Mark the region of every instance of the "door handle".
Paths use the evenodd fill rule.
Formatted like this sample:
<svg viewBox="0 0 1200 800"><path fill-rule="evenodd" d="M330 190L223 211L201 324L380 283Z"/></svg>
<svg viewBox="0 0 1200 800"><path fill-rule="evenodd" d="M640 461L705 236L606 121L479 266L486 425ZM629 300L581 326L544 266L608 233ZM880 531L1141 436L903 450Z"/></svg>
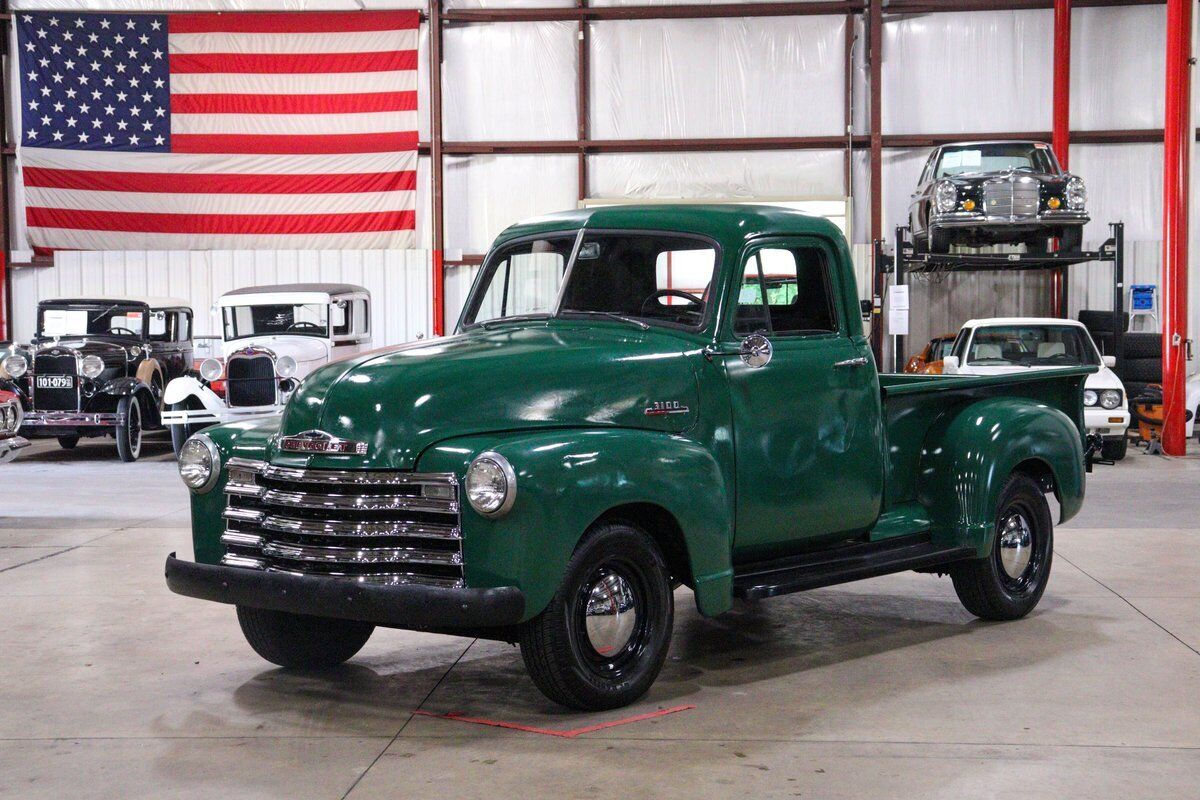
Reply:
<svg viewBox="0 0 1200 800"><path fill-rule="evenodd" d="M836 362L832 365L836 368L858 367L867 365L867 358L863 356L858 357Z"/></svg>

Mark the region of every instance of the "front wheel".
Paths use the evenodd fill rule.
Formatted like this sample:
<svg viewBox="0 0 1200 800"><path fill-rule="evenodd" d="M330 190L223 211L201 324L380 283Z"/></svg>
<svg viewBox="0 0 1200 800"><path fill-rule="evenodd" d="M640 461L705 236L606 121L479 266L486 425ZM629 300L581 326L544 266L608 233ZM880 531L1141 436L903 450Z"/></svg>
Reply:
<svg viewBox="0 0 1200 800"><path fill-rule="evenodd" d="M179 423L170 425L171 438L173 450L176 457L180 454L183 444L195 433L202 429L203 425ZM169 410L177 412L195 409L194 405L185 401L171 404Z"/></svg>
<svg viewBox="0 0 1200 800"><path fill-rule="evenodd" d="M1107 438L1103 442L1101 450L1101 457L1106 460L1118 461L1122 460L1126 457L1128 448L1128 439L1123 433L1120 437L1112 438Z"/></svg>
<svg viewBox="0 0 1200 800"><path fill-rule="evenodd" d="M64 435L56 438L61 448L65 450L71 450L75 449L79 442L80 438L78 435Z"/></svg>
<svg viewBox="0 0 1200 800"><path fill-rule="evenodd" d="M270 610L237 606L238 620L246 640L258 655L270 662L285 668L314 670L332 668L350 659L363 647L375 628L371 623L324 618Z"/></svg>
<svg viewBox="0 0 1200 800"><path fill-rule="evenodd" d="M640 698L656 679L667 655L673 623L673 599L669 572L659 548L647 534L631 526L619 523L601 525L591 530L577 548L568 565L564 581L544 612L523 625L519 634L521 653L531 678L543 694L559 704L579 710L596 711L622 707Z"/></svg>
<svg viewBox="0 0 1200 800"><path fill-rule="evenodd" d="M988 556L960 563L952 568L951 575L956 592L964 607L974 615L987 620L1011 620L1023 617L1037 605L1045 589L1050 572L1053 552L1053 523L1048 503L1038 483L1027 475L1018 473L1011 476L1001 495L997 510L996 527L992 551Z"/></svg>
<svg viewBox="0 0 1200 800"><path fill-rule="evenodd" d="M120 399L117 409L117 424L115 432L118 454L122 462L135 462L139 457L142 444L142 418L141 403L136 395L128 395Z"/></svg>

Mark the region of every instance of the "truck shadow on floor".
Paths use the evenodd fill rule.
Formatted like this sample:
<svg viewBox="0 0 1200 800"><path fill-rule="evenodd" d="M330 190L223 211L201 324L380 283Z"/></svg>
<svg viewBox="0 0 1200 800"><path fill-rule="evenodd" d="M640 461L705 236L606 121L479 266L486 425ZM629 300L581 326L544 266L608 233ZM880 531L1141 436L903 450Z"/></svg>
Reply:
<svg viewBox="0 0 1200 800"><path fill-rule="evenodd" d="M36 464L77 463L110 461L117 465L121 465L114 440L110 438L95 438L81 440L76 447L70 450L61 448L54 440L34 440L33 446L29 448L12 463L18 467L23 463L31 465ZM170 438L147 438L143 441L140 457L136 463L149 462L174 462L175 459Z"/></svg>

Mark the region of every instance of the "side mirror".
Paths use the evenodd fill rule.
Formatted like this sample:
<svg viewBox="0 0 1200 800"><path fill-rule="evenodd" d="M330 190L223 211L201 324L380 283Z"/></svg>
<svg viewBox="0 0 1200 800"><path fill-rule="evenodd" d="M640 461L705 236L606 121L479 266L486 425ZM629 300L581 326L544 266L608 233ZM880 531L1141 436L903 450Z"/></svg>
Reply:
<svg viewBox="0 0 1200 800"><path fill-rule="evenodd" d="M1104 355L1102 358L1102 362L1105 367L1110 368L1115 368L1116 364L1116 357L1113 355Z"/></svg>
<svg viewBox="0 0 1200 800"><path fill-rule="evenodd" d="M960 366L959 357L950 355L943 358L943 374L958 374Z"/></svg>
<svg viewBox="0 0 1200 800"><path fill-rule="evenodd" d="M769 363L773 354L773 349L769 340L761 334L752 334L743 340L739 348L739 354L743 362L752 368L760 368Z"/></svg>

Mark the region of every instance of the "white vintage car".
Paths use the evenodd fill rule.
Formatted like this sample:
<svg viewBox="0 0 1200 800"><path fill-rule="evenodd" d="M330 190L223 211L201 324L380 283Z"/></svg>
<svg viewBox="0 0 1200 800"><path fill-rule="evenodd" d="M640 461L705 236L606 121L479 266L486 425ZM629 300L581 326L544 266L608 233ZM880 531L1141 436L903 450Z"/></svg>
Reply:
<svg viewBox="0 0 1200 800"><path fill-rule="evenodd" d="M1084 365L1099 367L1098 371L1086 378L1084 395L1084 415L1087 432L1103 437L1102 457L1117 460L1124 459L1127 449L1126 432L1130 422L1129 399L1120 378L1111 370L1116 360L1111 356L1102 356L1085 326L1074 320L1051 318L993 318L969 320L965 323L956 338L950 354L943 359L944 374L983 375L1020 372L1032 369L1049 369Z"/></svg>
<svg viewBox="0 0 1200 800"><path fill-rule="evenodd" d="M163 422L170 427L176 454L190 435L205 427L224 422L257 418L279 413L291 394L310 371L334 359L370 348L370 294L364 287L347 284L312 283L249 287L225 293L218 302L222 326L221 357L210 357L201 362L197 373L174 379L165 388Z"/></svg>

